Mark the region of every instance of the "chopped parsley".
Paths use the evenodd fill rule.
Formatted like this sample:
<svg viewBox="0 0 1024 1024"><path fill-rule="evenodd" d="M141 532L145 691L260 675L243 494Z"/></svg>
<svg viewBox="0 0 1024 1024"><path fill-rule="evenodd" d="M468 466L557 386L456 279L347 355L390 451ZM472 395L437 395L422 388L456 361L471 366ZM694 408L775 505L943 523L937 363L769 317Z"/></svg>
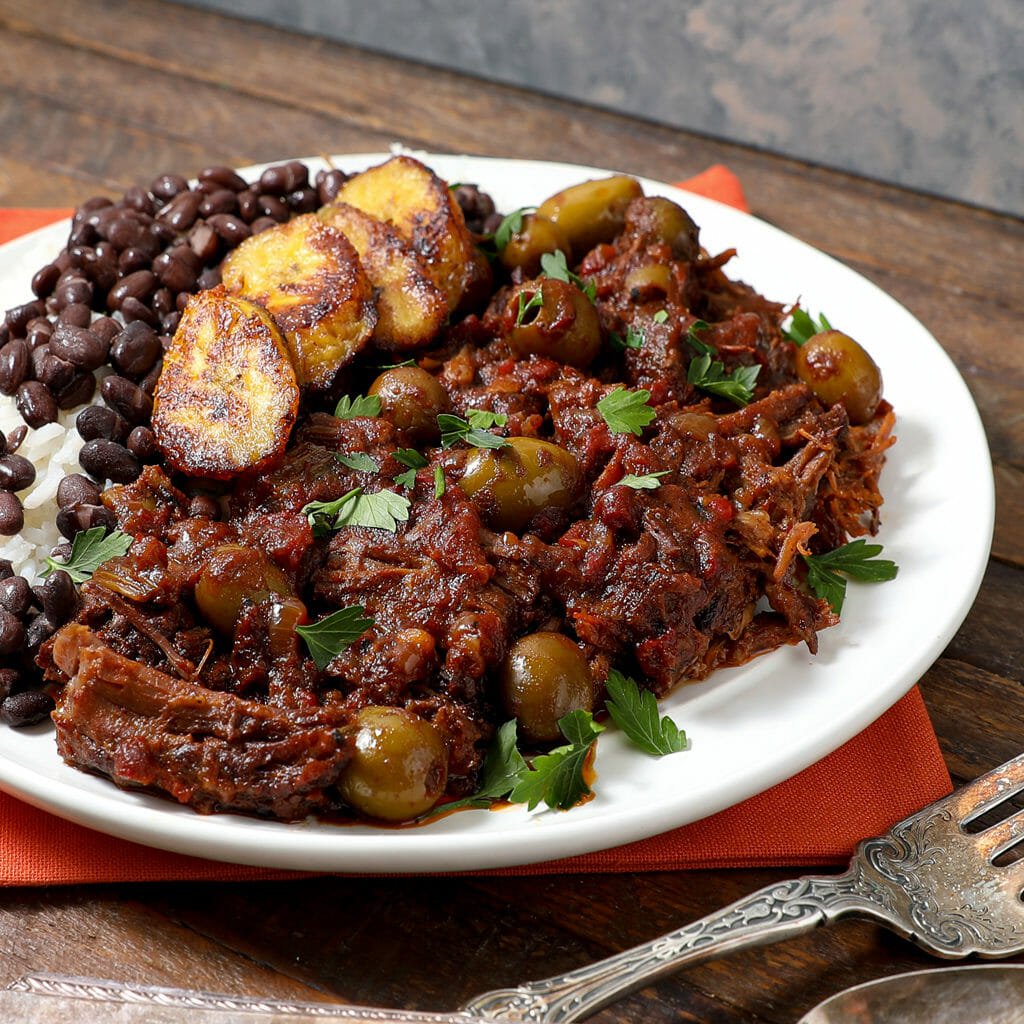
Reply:
<svg viewBox="0 0 1024 1024"><path fill-rule="evenodd" d="M401 486L411 490L415 487L416 473L418 469L424 468L429 464L426 458L416 450L407 448L399 449L392 453L392 458L408 468L403 472L398 474L392 479Z"/></svg>
<svg viewBox="0 0 1024 1024"><path fill-rule="evenodd" d="M440 465L435 465L433 470L434 486L434 496L436 500L444 495L446 488L446 482L443 470Z"/></svg>
<svg viewBox="0 0 1024 1024"><path fill-rule="evenodd" d="M650 424L656 417L656 413L648 404L650 393L644 389L632 391L619 387L608 394L597 403L597 409L609 428L614 433L629 433L640 436L644 427Z"/></svg>
<svg viewBox="0 0 1024 1024"><path fill-rule="evenodd" d="M508 417L504 414L496 414L483 410L469 409L466 419L452 414L438 414L437 420L441 433L442 447L447 449L462 441L475 447L498 448L508 445L508 441L491 432L488 428L495 426L505 426Z"/></svg>
<svg viewBox="0 0 1024 1024"><path fill-rule="evenodd" d="M295 627L295 632L303 638L314 662L321 671L339 654L343 652L373 625L373 619L364 615L365 609L360 605L353 605L341 609L310 625L300 625Z"/></svg>
<svg viewBox="0 0 1024 1024"><path fill-rule="evenodd" d="M97 526L76 534L72 542L71 552L67 562L61 562L48 556L46 560L46 568L39 574L44 577L56 570L62 570L68 573L74 583L79 584L88 580L100 565L112 558L126 555L133 542L133 537L116 529L108 533L104 527Z"/></svg>
<svg viewBox="0 0 1024 1024"><path fill-rule="evenodd" d="M381 399L377 396L357 396L353 397L346 395L341 398L337 404L334 414L339 419L346 420L358 417L379 417L382 408Z"/></svg>
<svg viewBox="0 0 1024 1024"><path fill-rule="evenodd" d="M710 325L705 321L699 319L694 321L688 326L686 340L700 355L708 355L713 356L717 355L717 350L711 345L700 338L698 333L703 333L709 329Z"/></svg>
<svg viewBox="0 0 1024 1024"><path fill-rule="evenodd" d="M522 228L524 214L536 210L535 206L524 206L506 215L502 220L493 235L493 241L496 251L500 253L507 247L513 235L519 233Z"/></svg>
<svg viewBox="0 0 1024 1024"><path fill-rule="evenodd" d="M661 486L660 482L660 478L671 472L666 470L643 475L626 474L617 482L616 486L624 486L636 490L644 489L649 490L657 489Z"/></svg>
<svg viewBox="0 0 1024 1024"><path fill-rule="evenodd" d="M508 798L514 803L525 803L530 811L542 801L553 809L568 810L591 792L583 773L587 757L598 737L605 727L596 722L588 711L575 710L558 721L560 731L569 742L533 759L530 769L520 775Z"/></svg>
<svg viewBox="0 0 1024 1024"><path fill-rule="evenodd" d="M393 533L397 531L397 523L408 521L410 500L389 490L384 490L371 494L365 494L360 486L348 492L340 498L329 502L315 501L308 504L302 509L314 531L315 536L321 537L347 526L358 526L383 529Z"/></svg>
<svg viewBox="0 0 1024 1024"><path fill-rule="evenodd" d="M801 346L815 335L833 329L824 313L820 313L817 321L804 310L797 308L792 312L790 326L783 331L784 335L797 346Z"/></svg>
<svg viewBox="0 0 1024 1024"><path fill-rule="evenodd" d="M667 716L659 716L656 698L649 690L641 690L635 680L612 668L606 681L608 696L606 707L612 720L625 734L629 740L649 754L660 756L685 750L687 746L686 734Z"/></svg>
<svg viewBox="0 0 1024 1024"><path fill-rule="evenodd" d="M689 383L711 394L728 399L740 406L746 406L752 400L755 383L760 371L760 365L737 367L731 374L726 372L722 361L713 360L711 354L704 353L690 361L687 378Z"/></svg>
<svg viewBox="0 0 1024 1024"><path fill-rule="evenodd" d="M526 290L520 291L517 296L518 307L515 322L515 326L522 326L526 321L526 316L529 311L543 306L543 297L541 288L537 288L530 297L526 300Z"/></svg>
<svg viewBox="0 0 1024 1024"><path fill-rule="evenodd" d="M815 595L826 600L835 614L841 614L846 592L846 577L863 582L881 582L895 579L899 568L892 560L876 558L884 550L880 544L869 544L862 538L820 555L802 555L807 568L807 584Z"/></svg>
<svg viewBox="0 0 1024 1024"><path fill-rule="evenodd" d="M372 457L365 453L359 452L349 454L335 453L335 458L341 463L351 469L363 472L379 472L380 466Z"/></svg>
<svg viewBox="0 0 1024 1024"><path fill-rule="evenodd" d="M655 313L653 317L654 323L663 324L667 322L669 318L669 314L667 310L663 309Z"/></svg>
<svg viewBox="0 0 1024 1024"><path fill-rule="evenodd" d="M638 350L642 347L646 339L642 330L636 329L631 326L627 326L624 336L612 331L609 338L614 349L621 351L628 349Z"/></svg>
<svg viewBox="0 0 1024 1024"><path fill-rule="evenodd" d="M574 284L584 293L591 302L596 301L596 286L592 280L585 281L568 269L566 256L560 249L553 252L544 253L540 260L543 273L550 278Z"/></svg>

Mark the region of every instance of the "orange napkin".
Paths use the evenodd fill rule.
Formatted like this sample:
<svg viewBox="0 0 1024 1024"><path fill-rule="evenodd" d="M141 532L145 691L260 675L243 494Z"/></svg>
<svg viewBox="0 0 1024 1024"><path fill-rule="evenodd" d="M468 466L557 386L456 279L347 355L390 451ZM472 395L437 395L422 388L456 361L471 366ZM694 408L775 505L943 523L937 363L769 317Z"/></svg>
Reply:
<svg viewBox="0 0 1024 1024"><path fill-rule="evenodd" d="M836 864L846 861L859 839L880 833L905 816L951 790L950 780L919 690L913 689L870 727L830 755L789 780L745 802L695 824L614 849L500 872L519 874L650 871L764 865ZM280 879L294 877L295 873L225 864L151 849L73 825L0 792L0 886L17 886L139 881ZM744 210L748 209L738 178L718 164L679 186ZM68 215L66 210L0 210L0 243Z"/></svg>

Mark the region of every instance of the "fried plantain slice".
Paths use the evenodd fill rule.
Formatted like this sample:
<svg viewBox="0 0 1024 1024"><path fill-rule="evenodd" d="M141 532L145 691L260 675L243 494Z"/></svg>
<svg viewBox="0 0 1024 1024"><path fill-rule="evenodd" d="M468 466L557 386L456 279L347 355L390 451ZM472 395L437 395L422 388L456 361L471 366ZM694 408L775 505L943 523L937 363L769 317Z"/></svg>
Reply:
<svg viewBox="0 0 1024 1024"><path fill-rule="evenodd" d="M340 368L352 360L369 340L377 321L373 288L361 266L356 250L344 235L313 214L306 214L252 236L236 248L222 264L222 280L227 290L258 303L269 311L286 337L300 385L322 392L331 386Z"/></svg>
<svg viewBox="0 0 1024 1024"><path fill-rule="evenodd" d="M354 176L343 184L334 202L348 204L392 225L420 259L428 276L444 295L450 311L455 312L466 302L476 298L481 278L490 279L489 265L475 245L460 208L445 183L421 162L405 155L400 155Z"/></svg>
<svg viewBox="0 0 1024 1024"><path fill-rule="evenodd" d="M333 203L319 210L319 216L346 236L355 248L370 282L377 290L378 321L373 336L379 347L389 350L409 350L428 344L436 335L446 320L449 310L444 296L427 275L421 261L390 224L345 203Z"/></svg>
<svg viewBox="0 0 1024 1024"><path fill-rule="evenodd" d="M223 286L196 294L190 299L166 354L154 397L152 425L157 442L170 465L186 474L220 479L268 469L284 452L298 412L300 391L287 344L271 316L257 304L226 293Z"/></svg>

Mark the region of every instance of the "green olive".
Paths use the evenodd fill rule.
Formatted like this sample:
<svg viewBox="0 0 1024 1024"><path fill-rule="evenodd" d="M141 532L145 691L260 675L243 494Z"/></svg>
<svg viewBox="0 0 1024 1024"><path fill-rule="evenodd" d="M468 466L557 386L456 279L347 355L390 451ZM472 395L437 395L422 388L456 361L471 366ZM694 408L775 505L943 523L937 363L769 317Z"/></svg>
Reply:
<svg viewBox="0 0 1024 1024"><path fill-rule="evenodd" d="M448 753L445 742L435 726L406 709L382 706L369 706L356 713L354 753L338 781L338 789L343 799L353 808L370 817L393 822L407 821L429 810L444 793L447 782Z"/></svg>
<svg viewBox="0 0 1024 1024"><path fill-rule="evenodd" d="M673 201L663 197L649 197L630 203L625 215L625 226L630 233L658 240L670 246L674 258L692 260L699 254L699 229L685 210Z"/></svg>
<svg viewBox="0 0 1024 1024"><path fill-rule="evenodd" d="M537 214L554 221L567 237L572 248L571 256L578 262L587 252L599 243L612 241L623 229L626 208L632 199L643 195L641 186L634 178L626 176L614 176L608 178L583 182L559 192L545 200L537 210Z"/></svg>
<svg viewBox="0 0 1024 1024"><path fill-rule="evenodd" d="M829 330L812 336L796 353L796 373L823 403L830 406L840 403L845 407L851 423L864 424L872 418L882 397L882 380L880 370L871 357L855 340L839 331Z"/></svg>
<svg viewBox="0 0 1024 1024"><path fill-rule="evenodd" d="M204 618L223 634L231 636L244 602L250 601L257 603L274 594L291 597L293 589L286 575L263 551L235 543L222 545L214 549L201 569L195 589L195 600Z"/></svg>
<svg viewBox="0 0 1024 1024"><path fill-rule="evenodd" d="M449 411L450 403L448 393L438 380L425 370L415 366L402 366L387 370L378 376L370 386L368 394L381 399L381 413L413 442L423 442L433 440L438 434L437 415Z"/></svg>
<svg viewBox="0 0 1024 1024"><path fill-rule="evenodd" d="M513 233L509 241L500 254L501 263L510 271L517 268L521 269L525 276L532 277L539 273L541 256L547 253L560 250L568 255L571 251L570 243L564 231L553 221L537 214L529 213L523 216L520 230Z"/></svg>
<svg viewBox="0 0 1024 1024"><path fill-rule="evenodd" d="M548 508L568 508L578 497L582 480L581 470L574 454L552 443L530 437L511 437L506 446L496 449L474 449L467 459L459 485L468 496L475 499L492 525L498 529L521 533L538 513Z"/></svg>
<svg viewBox="0 0 1024 1024"><path fill-rule="evenodd" d="M634 301L642 303L662 298L668 295L672 282L672 275L669 267L665 264L649 263L636 267L627 274L624 282L626 289Z"/></svg>
<svg viewBox="0 0 1024 1024"><path fill-rule="evenodd" d="M591 710L593 705L593 684L588 664L578 646L561 633L544 631L527 635L519 639L510 650L501 667L500 692L505 711L517 719L520 734L530 742L549 742L560 738L558 720L576 709Z"/></svg>
<svg viewBox="0 0 1024 1024"><path fill-rule="evenodd" d="M509 299L504 316L509 344L519 355L541 355L584 369L597 355L601 346L600 324L594 304L573 284L553 278L543 278L538 281L526 282L514 289ZM530 306L539 299L539 304Z"/></svg>

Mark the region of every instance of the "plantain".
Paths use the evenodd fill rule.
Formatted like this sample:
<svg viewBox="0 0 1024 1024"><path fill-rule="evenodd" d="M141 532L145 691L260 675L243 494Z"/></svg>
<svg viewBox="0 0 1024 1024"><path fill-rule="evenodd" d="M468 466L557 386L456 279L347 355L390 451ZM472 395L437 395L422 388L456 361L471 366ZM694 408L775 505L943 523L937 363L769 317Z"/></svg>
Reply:
<svg viewBox="0 0 1024 1024"><path fill-rule="evenodd" d="M319 216L344 234L354 246L367 276L377 292L378 321L374 333L374 340L382 349L403 351L423 346L433 339L446 320L449 310L445 297L427 275L422 263L391 225L345 203L335 202L321 209Z"/></svg>
<svg viewBox="0 0 1024 1024"><path fill-rule="evenodd" d="M282 457L298 412L300 391L287 344L269 312L250 301L227 294L222 286L191 297L166 354L154 397L152 429L168 463L185 474L224 479L244 472L260 472Z"/></svg>
<svg viewBox="0 0 1024 1024"><path fill-rule="evenodd" d="M356 251L346 237L314 214L306 214L252 236L236 248L222 264L222 281L228 291L259 303L267 309L283 332L291 354L300 385L315 391L328 391L340 368L351 361L369 341L377 321L373 288L363 270Z"/></svg>
<svg viewBox="0 0 1024 1024"><path fill-rule="evenodd" d="M422 163L402 154L352 177L343 184L334 202L348 204L378 219L389 223L420 259L427 275L444 296L451 312L477 299L490 281L490 269L486 259L475 245L460 208L446 184Z"/></svg>

